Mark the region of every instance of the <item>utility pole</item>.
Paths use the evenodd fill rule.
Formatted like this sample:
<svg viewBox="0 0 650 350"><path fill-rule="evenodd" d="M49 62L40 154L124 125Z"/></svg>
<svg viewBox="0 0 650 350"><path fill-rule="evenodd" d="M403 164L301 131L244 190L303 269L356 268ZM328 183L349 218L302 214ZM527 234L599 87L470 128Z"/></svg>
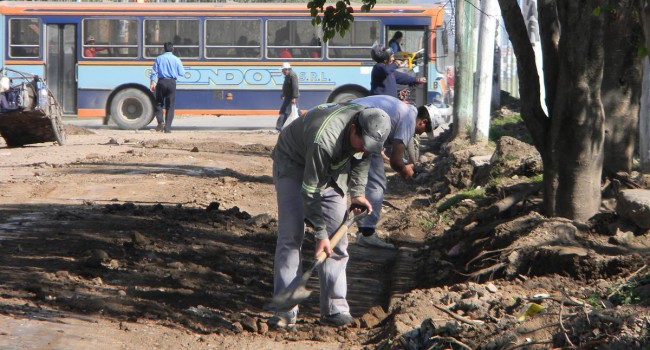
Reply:
<svg viewBox="0 0 650 350"><path fill-rule="evenodd" d="M472 127L473 100L474 82L473 61L475 61L475 47L473 43L472 30L475 14L473 5L476 0L461 0L456 2L455 41L455 76L454 111L454 124L453 133L454 137L461 135L469 135Z"/></svg>
<svg viewBox="0 0 650 350"><path fill-rule="evenodd" d="M478 60L477 64L478 70L478 87L476 97L473 119L473 126L471 136L471 143L487 143L489 135L491 104L494 63L494 52L496 33L496 26L499 9L497 0L481 0L480 27L478 45Z"/></svg>

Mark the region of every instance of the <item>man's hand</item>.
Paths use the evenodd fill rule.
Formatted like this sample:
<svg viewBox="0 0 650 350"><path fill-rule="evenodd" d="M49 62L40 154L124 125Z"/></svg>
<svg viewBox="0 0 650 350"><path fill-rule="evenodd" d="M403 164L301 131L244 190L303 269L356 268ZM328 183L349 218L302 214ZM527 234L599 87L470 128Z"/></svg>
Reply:
<svg viewBox="0 0 650 350"><path fill-rule="evenodd" d="M315 247L315 256L319 255L322 251L326 253L328 257L332 254L332 249L330 245L330 241L327 237L326 239L317 240Z"/></svg>
<svg viewBox="0 0 650 350"><path fill-rule="evenodd" d="M150 83L150 91L153 92L155 91L156 83L152 81Z"/></svg>
<svg viewBox="0 0 650 350"><path fill-rule="evenodd" d="M391 159L386 155L384 150L382 150L381 155L384 162L387 162Z"/></svg>
<svg viewBox="0 0 650 350"><path fill-rule="evenodd" d="M367 208L368 212L368 216L372 211L372 206L366 197L358 196L360 197L355 197L351 199L351 203L353 207L356 203L356 205ZM356 215L360 214L363 210L363 208L354 208L354 215Z"/></svg>
<svg viewBox="0 0 650 350"><path fill-rule="evenodd" d="M414 164L410 163L411 164L406 164L399 173L405 179L411 178L414 174L414 172L413 168Z"/></svg>

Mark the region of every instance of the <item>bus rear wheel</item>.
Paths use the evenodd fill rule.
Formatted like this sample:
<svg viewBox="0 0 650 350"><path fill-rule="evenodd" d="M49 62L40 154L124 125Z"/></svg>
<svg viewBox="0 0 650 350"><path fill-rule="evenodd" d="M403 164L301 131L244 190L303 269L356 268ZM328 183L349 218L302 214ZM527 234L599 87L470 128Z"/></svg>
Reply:
<svg viewBox="0 0 650 350"><path fill-rule="evenodd" d="M131 88L120 91L114 97L111 103L110 110L111 118L121 129L136 130L143 128L153 120L154 114L152 102L147 94L140 90Z"/></svg>
<svg viewBox="0 0 650 350"><path fill-rule="evenodd" d="M367 95L359 91L355 90L345 90L340 92L333 96L330 102L337 103L341 103L348 102L355 99L363 97L366 97Z"/></svg>

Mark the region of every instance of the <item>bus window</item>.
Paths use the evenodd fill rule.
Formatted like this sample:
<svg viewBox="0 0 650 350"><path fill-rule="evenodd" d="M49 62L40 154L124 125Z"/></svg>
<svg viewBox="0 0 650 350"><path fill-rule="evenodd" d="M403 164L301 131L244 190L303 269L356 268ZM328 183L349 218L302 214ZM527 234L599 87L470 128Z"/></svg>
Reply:
<svg viewBox="0 0 650 350"><path fill-rule="evenodd" d="M436 65L437 70L441 72L445 71L451 66L455 64L453 55L449 55L448 39L449 32L444 28L437 28L436 31L436 55L435 59ZM453 80L453 74L452 77Z"/></svg>
<svg viewBox="0 0 650 350"><path fill-rule="evenodd" d="M261 20L257 19L206 19L205 24L205 45L206 49L205 54L206 58L226 58L259 59L261 56L260 52L261 32Z"/></svg>
<svg viewBox="0 0 650 350"><path fill-rule="evenodd" d="M19 19L9 19L9 57L14 58L38 58L40 54L40 27L41 29L40 20L36 19Z"/></svg>
<svg viewBox="0 0 650 350"><path fill-rule="evenodd" d="M198 19L183 19L167 20L146 19L144 22L144 58L154 58L164 52L163 45L166 41L174 43L174 53L180 57L185 58L199 58L199 53L200 23Z"/></svg>
<svg viewBox="0 0 650 350"><path fill-rule="evenodd" d="M138 58L138 21L126 19L85 19L82 23L82 32L83 46L82 56L85 58Z"/></svg>
<svg viewBox="0 0 650 350"><path fill-rule="evenodd" d="M346 33L344 38L337 34L328 42L328 58L333 59L361 59L366 60L370 58L370 49L374 42L378 39L379 25L379 21L371 21L355 20L351 25L350 30Z"/></svg>
<svg viewBox="0 0 650 350"><path fill-rule="evenodd" d="M272 58L288 59L292 58L313 59L320 59L322 50L320 41L319 28L312 25L310 20L283 20L267 20L267 35L266 39L267 45L267 57Z"/></svg>

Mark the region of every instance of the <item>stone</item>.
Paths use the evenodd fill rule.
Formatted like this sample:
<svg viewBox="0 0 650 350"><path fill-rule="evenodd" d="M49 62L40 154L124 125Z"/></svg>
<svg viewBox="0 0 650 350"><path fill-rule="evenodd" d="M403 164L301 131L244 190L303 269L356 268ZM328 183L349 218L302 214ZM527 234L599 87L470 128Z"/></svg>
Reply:
<svg viewBox="0 0 650 350"><path fill-rule="evenodd" d="M382 307L378 306L372 306L368 312L368 313L374 316L380 320L383 320L385 317L386 319L387 314L383 309Z"/></svg>
<svg viewBox="0 0 650 350"><path fill-rule="evenodd" d="M269 327L267 323L260 320L258 320L257 325L258 333L261 334L267 334L269 330Z"/></svg>
<svg viewBox="0 0 650 350"><path fill-rule="evenodd" d="M369 313L366 313L360 318L360 322L361 328L371 328L379 324L380 320L376 317Z"/></svg>
<svg viewBox="0 0 650 350"><path fill-rule="evenodd" d="M138 231L133 231L131 238L132 238L132 243L139 246L144 246L148 244L149 242L149 240L142 234Z"/></svg>
<svg viewBox="0 0 650 350"><path fill-rule="evenodd" d="M650 190L640 189L627 189L619 191L617 206L617 213L621 216L631 221L641 228L646 229L650 229Z"/></svg>
<svg viewBox="0 0 650 350"><path fill-rule="evenodd" d="M249 316L244 315L246 316L243 316L240 322L243 327L243 329L248 330L246 331L257 333L258 331L258 325L255 319Z"/></svg>

